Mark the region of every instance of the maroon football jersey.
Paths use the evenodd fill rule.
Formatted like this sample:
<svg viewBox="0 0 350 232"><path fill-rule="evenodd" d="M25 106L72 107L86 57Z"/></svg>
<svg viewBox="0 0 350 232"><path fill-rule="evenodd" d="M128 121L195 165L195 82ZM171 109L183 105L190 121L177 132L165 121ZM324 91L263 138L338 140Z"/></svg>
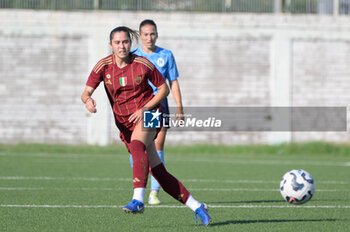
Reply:
<svg viewBox="0 0 350 232"><path fill-rule="evenodd" d="M141 108L154 97L152 87L148 83L148 79L157 87L161 86L164 82L164 78L157 69L150 61L143 57L140 57L136 55L132 55L132 61L124 67L120 68L116 65L114 55L110 55L100 60L95 66L90 75L86 84L87 85L96 89L100 82L103 81L117 121L122 124L127 123L128 117L137 110Z"/></svg>

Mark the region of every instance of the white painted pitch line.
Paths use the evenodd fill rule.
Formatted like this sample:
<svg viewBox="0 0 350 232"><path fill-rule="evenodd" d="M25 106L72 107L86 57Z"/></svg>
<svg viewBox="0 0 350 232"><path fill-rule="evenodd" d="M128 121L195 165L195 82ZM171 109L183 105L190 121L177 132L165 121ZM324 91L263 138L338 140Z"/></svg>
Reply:
<svg viewBox="0 0 350 232"><path fill-rule="evenodd" d="M32 191L45 190L45 188L39 187L0 187L0 191Z"/></svg>
<svg viewBox="0 0 350 232"><path fill-rule="evenodd" d="M53 188L35 187L0 187L0 191L44 191L48 190L63 191L126 191L131 189L123 188L84 188L86 187L80 188Z"/></svg>
<svg viewBox="0 0 350 232"><path fill-rule="evenodd" d="M4 156L23 157L28 157L47 158L60 158L58 159L67 158L77 159L86 158L125 158L125 156L127 160L127 153L123 154L88 154L68 153L39 153L41 152L35 153L27 153L23 154L13 153L7 152L9 153L1 152L0 151L0 156Z"/></svg>
<svg viewBox="0 0 350 232"><path fill-rule="evenodd" d="M200 182L204 182L209 183L207 182L220 183L253 183L251 184L256 183L271 183L275 184L280 182L278 181L272 181L266 180L268 181L260 180L227 180L209 179L186 179L183 181L189 182L193 182L197 183Z"/></svg>
<svg viewBox="0 0 350 232"><path fill-rule="evenodd" d="M350 206L341 206L323 205L239 205L235 206L219 205L209 205L209 208L310 208L314 209L315 208L332 209L339 208L346 209L350 209Z"/></svg>
<svg viewBox="0 0 350 232"><path fill-rule="evenodd" d="M320 166L340 166L342 167L347 166L347 162L343 162L339 161L340 162L328 161L307 161L285 160L234 160L226 160L204 159L175 159L171 159L171 161L185 162L206 163L211 163L241 165L299 165Z"/></svg>
<svg viewBox="0 0 350 232"><path fill-rule="evenodd" d="M321 181L316 183L325 184L332 184L341 185L345 185L350 184L350 182L344 181Z"/></svg>
<svg viewBox="0 0 350 232"><path fill-rule="evenodd" d="M350 209L350 206L328 205L272 205L209 205L209 208L292 208L296 209L300 208L313 209ZM30 204L26 205L6 204L0 204L0 208L121 208L125 206L123 205L40 205ZM148 205L145 207L150 208L187 208L187 206L160 205L158 206L148 206Z"/></svg>
<svg viewBox="0 0 350 232"><path fill-rule="evenodd" d="M35 180L54 181L58 180L67 181L124 181L128 182L133 180L130 178L109 178L87 177L54 177L40 176L36 177L20 176L0 176L0 180ZM198 183L202 182L207 183L237 183L258 184L279 184L280 181L268 180L230 180L208 179L184 179L181 181L186 182L191 182ZM327 184L342 185L346 185L350 184L350 182L346 181L316 181L317 184Z"/></svg>
<svg viewBox="0 0 350 232"><path fill-rule="evenodd" d="M131 189L129 188L54 188L34 187L0 187L0 191L39 191L48 190L69 191L73 190L78 191L122 191L120 190L127 191ZM189 188L190 191L220 191L218 192L225 191L245 191L260 192L264 191L273 192L279 191L279 189L261 189L255 188L251 189L247 188Z"/></svg>
<svg viewBox="0 0 350 232"><path fill-rule="evenodd" d="M55 188L57 187L52 188L36 187L0 187L0 191L47 191L51 190L60 191L128 191L131 189L129 188L90 188L86 187L78 188ZM233 191L242 192L279 192L279 189L272 189L252 188L189 188L190 191L204 191L223 192L227 191L228 192L235 192ZM317 189L316 192L350 192L350 189Z"/></svg>
<svg viewBox="0 0 350 232"><path fill-rule="evenodd" d="M72 181L70 180L77 181L131 181L131 177L130 179L126 178L121 178L117 179L113 178L106 178L88 177L47 177L43 176L39 177L35 177L17 176L0 176L0 180L44 180L51 181L64 180Z"/></svg>
<svg viewBox="0 0 350 232"><path fill-rule="evenodd" d="M229 191L237 191L260 192L278 192L281 190L279 189L271 189L253 188L189 188L190 191ZM316 192L350 192L350 189L317 189Z"/></svg>
<svg viewBox="0 0 350 232"><path fill-rule="evenodd" d="M217 163L226 164L249 165L253 164L258 165L299 165L322 166L350 166L350 162L344 162L338 161L340 162L328 161L306 161L284 160L247 160L241 160L237 159L233 160L213 159L202 159L204 158L199 159L193 158L195 159L184 158L180 159L169 157L168 159L174 162L184 162L207 163ZM43 153L32 153L21 155L23 154L0 153L0 156L19 156L30 157L53 158L71 158L75 159L79 158L80 159L90 157L122 159L128 160L126 154L103 154L99 155L66 153L67 154Z"/></svg>

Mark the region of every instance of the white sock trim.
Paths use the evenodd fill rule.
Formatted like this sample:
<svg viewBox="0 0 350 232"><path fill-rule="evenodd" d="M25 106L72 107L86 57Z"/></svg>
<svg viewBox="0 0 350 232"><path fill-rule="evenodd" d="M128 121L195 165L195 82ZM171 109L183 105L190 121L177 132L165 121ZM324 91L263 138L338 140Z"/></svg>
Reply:
<svg viewBox="0 0 350 232"><path fill-rule="evenodd" d="M193 198L191 194L190 194L185 204L187 205L185 206L187 206L194 211L201 206L201 203Z"/></svg>
<svg viewBox="0 0 350 232"><path fill-rule="evenodd" d="M134 188L133 200L134 199L135 199L143 203L144 201L145 188Z"/></svg>

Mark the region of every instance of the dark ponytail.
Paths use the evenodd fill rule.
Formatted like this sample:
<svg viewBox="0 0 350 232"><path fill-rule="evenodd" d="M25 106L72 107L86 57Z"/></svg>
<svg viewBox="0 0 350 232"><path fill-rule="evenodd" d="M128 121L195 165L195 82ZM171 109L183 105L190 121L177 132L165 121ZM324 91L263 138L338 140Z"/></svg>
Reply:
<svg viewBox="0 0 350 232"><path fill-rule="evenodd" d="M138 33L136 31L129 28L125 26L121 26L114 28L110 33L110 42L112 42L113 37L114 33L121 31L126 32L130 40L131 41L135 39L136 39L137 43L138 41Z"/></svg>

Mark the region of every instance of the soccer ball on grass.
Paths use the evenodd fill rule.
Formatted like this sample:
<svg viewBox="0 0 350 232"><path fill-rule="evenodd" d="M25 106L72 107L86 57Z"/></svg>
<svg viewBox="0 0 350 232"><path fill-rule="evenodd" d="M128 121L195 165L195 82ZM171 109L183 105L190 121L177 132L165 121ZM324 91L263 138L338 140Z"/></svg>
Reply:
<svg viewBox="0 0 350 232"><path fill-rule="evenodd" d="M301 169L297 170L294 169L284 174L280 183L280 191L283 198L288 202L294 204L302 204L310 200L313 195L315 190L315 186L314 181L311 175L307 172Z"/></svg>

